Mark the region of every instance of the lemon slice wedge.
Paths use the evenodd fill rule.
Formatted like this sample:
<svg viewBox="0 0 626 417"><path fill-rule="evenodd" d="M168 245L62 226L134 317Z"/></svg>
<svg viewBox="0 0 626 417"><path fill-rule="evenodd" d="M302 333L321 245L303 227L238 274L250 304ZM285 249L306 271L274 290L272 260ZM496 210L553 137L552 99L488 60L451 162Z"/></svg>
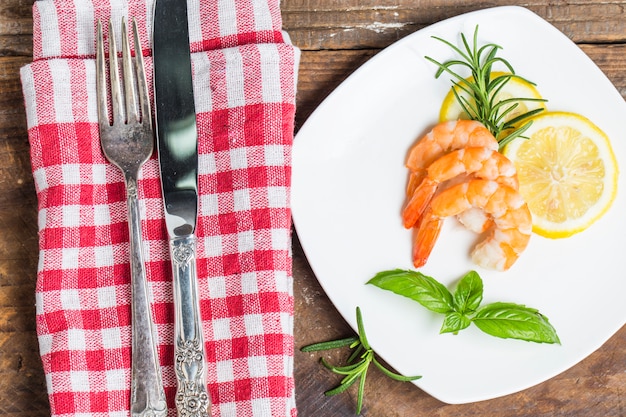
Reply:
<svg viewBox="0 0 626 417"><path fill-rule="evenodd" d="M502 152L515 163L518 173L521 193L528 204L533 216L533 231L540 235L551 238L567 237L586 229L607 211L615 198L617 187L618 168L616 159L607 136L603 131L586 118L578 114L563 112L545 112L531 119L533 123L524 135L530 139L518 138L507 146Z"/></svg>
<svg viewBox="0 0 626 417"><path fill-rule="evenodd" d="M543 99L534 85L518 77L511 77L504 85L494 98L494 102L498 102L506 99L515 98ZM470 119L470 116L465 112L455 96L454 91L458 93L461 98L468 99L472 105L473 100L467 92L457 87L452 87L444 99L440 111L440 121L445 121L461 119ZM518 106L504 117L505 122L529 111L541 108L546 109L544 101L522 101L517 102ZM503 72L492 72L491 78L502 76L508 74ZM466 79L469 83L473 81L473 77L469 77ZM506 109L502 109L501 113Z"/></svg>

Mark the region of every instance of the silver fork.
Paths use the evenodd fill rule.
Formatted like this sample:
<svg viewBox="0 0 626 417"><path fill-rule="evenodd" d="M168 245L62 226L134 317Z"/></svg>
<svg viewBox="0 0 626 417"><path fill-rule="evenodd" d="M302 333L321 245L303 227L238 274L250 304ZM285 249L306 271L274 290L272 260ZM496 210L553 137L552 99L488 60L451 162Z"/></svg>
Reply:
<svg viewBox="0 0 626 417"><path fill-rule="evenodd" d="M118 67L117 49L111 21L108 26L109 50L109 65L112 115L113 124L109 122L107 85L102 24L98 20L96 64L99 130L102 150L107 159L123 172L126 186L130 243L132 331L131 416L166 416L167 408L156 347L156 335L151 315L142 247L142 233L137 191L137 180L141 167L153 153L154 141L149 97L141 48L139 41L136 21L132 20L135 50L135 58L131 58L125 18L122 22L122 66L124 93L122 97ZM121 110L125 101L125 112Z"/></svg>

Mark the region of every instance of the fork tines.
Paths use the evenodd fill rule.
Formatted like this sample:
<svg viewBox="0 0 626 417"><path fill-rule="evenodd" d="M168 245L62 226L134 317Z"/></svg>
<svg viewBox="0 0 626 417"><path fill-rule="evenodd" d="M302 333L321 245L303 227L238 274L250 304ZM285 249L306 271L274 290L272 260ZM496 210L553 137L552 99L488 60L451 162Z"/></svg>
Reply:
<svg viewBox="0 0 626 417"><path fill-rule="evenodd" d="M111 105L113 116L113 123L124 121L129 124L136 122L151 125L151 110L141 45L139 39L137 24L135 19L132 20L132 26L135 50L134 58L132 60L126 26L126 18L122 19L122 70L124 89L124 94L122 98L118 62L118 52L111 20L108 23L109 59L109 72L111 91ZM108 113L106 71L102 23L98 19L97 30L96 71L98 98L98 116L100 124L110 121ZM139 98L139 108L137 104L137 94ZM125 111L122 113L123 106Z"/></svg>

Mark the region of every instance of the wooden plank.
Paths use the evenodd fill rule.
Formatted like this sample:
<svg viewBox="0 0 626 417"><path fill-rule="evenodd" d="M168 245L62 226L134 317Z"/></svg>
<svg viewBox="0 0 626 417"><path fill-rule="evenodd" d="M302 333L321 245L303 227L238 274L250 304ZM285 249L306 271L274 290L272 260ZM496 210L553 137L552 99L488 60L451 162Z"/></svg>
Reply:
<svg viewBox="0 0 626 417"><path fill-rule="evenodd" d="M0 35L32 35L32 6L35 0L2 0L2 4L0 8Z"/></svg>
<svg viewBox="0 0 626 417"><path fill-rule="evenodd" d="M438 21L464 13L489 7L520 4L514 1L462 2L453 0L416 2L412 0L390 1L381 1L339 0L331 2L327 0L283 0L282 6L284 27L289 33L294 43L304 50L383 48L403 37ZM548 21L577 43L613 43L626 41L626 22L623 11L626 5L626 1L605 2L587 1L545 3L547 2L527 2L523 5Z"/></svg>
<svg viewBox="0 0 626 417"><path fill-rule="evenodd" d="M22 56L30 58L32 55L32 37L29 35L0 35L0 56Z"/></svg>
<svg viewBox="0 0 626 417"><path fill-rule="evenodd" d="M0 93L0 140L13 137L19 132L23 138L26 129L26 119L19 72L21 67L31 62L31 57L16 56L0 57Z"/></svg>
<svg viewBox="0 0 626 417"><path fill-rule="evenodd" d="M34 332L1 332L0 333L0 415L19 417L37 417L49 416L50 412L45 381L39 357L37 340Z"/></svg>

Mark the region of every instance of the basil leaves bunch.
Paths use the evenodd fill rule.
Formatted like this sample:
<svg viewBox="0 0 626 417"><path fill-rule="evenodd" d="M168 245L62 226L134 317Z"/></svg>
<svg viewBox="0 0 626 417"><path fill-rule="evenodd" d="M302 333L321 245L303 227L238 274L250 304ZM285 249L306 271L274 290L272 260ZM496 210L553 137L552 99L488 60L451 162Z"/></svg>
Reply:
<svg viewBox="0 0 626 417"><path fill-rule="evenodd" d="M380 288L411 299L417 302L427 309L437 313L444 314L444 318L440 333L456 333L468 327L473 323L482 331L495 337L517 339L540 343L561 344L556 331L547 318L536 309L515 303L497 302L480 306L483 299L483 281L475 271L470 271L461 279L453 294L438 281L417 271L394 269L376 274L368 283Z"/></svg>

